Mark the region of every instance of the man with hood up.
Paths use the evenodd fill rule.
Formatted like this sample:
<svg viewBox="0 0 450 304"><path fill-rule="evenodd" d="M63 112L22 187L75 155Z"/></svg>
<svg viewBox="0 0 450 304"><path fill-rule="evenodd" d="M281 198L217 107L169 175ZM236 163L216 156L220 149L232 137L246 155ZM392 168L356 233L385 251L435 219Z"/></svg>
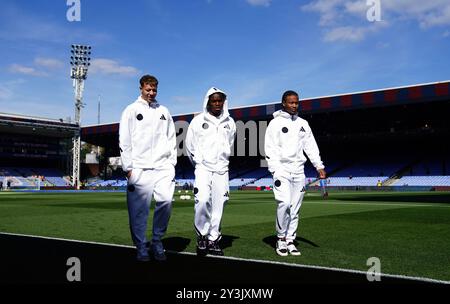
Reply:
<svg viewBox="0 0 450 304"><path fill-rule="evenodd" d="M319 149L316 142L311 129L307 121L298 116L299 98L298 94L293 91L286 91L282 97L282 109L273 113L274 118L269 124L265 136L265 152L269 170L273 176L274 184L273 188L275 199L277 203L276 222L276 230L278 239L276 245L276 251L279 256L296 255L300 255L300 251L296 247L294 243L296 236L299 218L299 211L305 192L305 183L304 164L307 160L304 153L306 154L318 172L320 179L326 178L326 173L320 157Z"/></svg>
<svg viewBox="0 0 450 304"><path fill-rule="evenodd" d="M171 212L173 194L175 187L175 167L177 159L176 136L174 122L167 108L159 104L156 99L158 85L158 81L154 76L144 75L140 80L140 86L141 94L136 101L126 107L121 116L119 131L119 144L123 170L127 173L128 182L127 193L127 203L129 215L129 221L132 239L137 249L137 261L149 261L148 244L146 237L147 222L152 195L156 202L153 220L153 232L150 250L156 260L161 261L166 260L165 252L161 240L166 231Z"/></svg>
<svg viewBox="0 0 450 304"><path fill-rule="evenodd" d="M187 153L195 168L195 182L194 186L195 206L194 210L195 214L194 225L197 236L197 255L205 255L209 253L215 255L224 255L219 245L221 234L220 228L224 205L229 200L229 176L228 171L229 159L236 131L235 121L229 116L227 96L223 91L213 87L209 89L204 99L203 112L193 118L189 126L185 141Z"/></svg>

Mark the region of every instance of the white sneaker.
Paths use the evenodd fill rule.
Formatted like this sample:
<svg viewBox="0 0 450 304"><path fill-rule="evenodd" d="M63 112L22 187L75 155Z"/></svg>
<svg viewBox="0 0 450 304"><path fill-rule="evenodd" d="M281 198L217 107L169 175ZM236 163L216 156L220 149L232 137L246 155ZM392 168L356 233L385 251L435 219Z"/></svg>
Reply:
<svg viewBox="0 0 450 304"><path fill-rule="evenodd" d="M287 251L292 255L297 256L301 255L300 251L297 249L293 242L289 242L287 245Z"/></svg>
<svg viewBox="0 0 450 304"><path fill-rule="evenodd" d="M287 256L288 254L288 250L287 245L285 240L279 239L278 240L276 244L276 253L281 256Z"/></svg>

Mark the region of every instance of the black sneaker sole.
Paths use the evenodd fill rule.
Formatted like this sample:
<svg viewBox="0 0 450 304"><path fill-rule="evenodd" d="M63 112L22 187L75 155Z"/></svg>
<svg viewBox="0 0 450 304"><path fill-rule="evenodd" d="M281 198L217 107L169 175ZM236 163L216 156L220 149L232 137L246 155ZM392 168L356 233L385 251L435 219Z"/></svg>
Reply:
<svg viewBox="0 0 450 304"><path fill-rule="evenodd" d="M203 257L207 255L208 254L208 250L206 249L201 249L197 247L196 254L197 252L197 256L199 256Z"/></svg>
<svg viewBox="0 0 450 304"><path fill-rule="evenodd" d="M221 251L208 251L209 254L217 256L222 256L225 254Z"/></svg>
<svg viewBox="0 0 450 304"><path fill-rule="evenodd" d="M277 249L276 248L276 253L280 256L284 256L282 257L288 256L288 251L286 250L287 251L282 250L284 251Z"/></svg>
<svg viewBox="0 0 450 304"><path fill-rule="evenodd" d="M136 260L138 262L149 262L150 260L150 256L145 256L147 257L137 257Z"/></svg>
<svg viewBox="0 0 450 304"><path fill-rule="evenodd" d="M162 257L159 257L153 256L153 260L157 262L163 262L167 261L167 257L166 256Z"/></svg>

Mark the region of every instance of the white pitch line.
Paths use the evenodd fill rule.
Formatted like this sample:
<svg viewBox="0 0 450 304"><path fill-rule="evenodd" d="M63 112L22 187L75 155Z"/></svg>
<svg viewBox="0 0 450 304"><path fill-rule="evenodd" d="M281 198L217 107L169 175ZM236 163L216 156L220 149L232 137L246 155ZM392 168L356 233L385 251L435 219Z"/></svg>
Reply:
<svg viewBox="0 0 450 304"><path fill-rule="evenodd" d="M23 234L0 232L0 235L4 235L17 236L34 238L52 240L63 241L67 241L77 243L88 244L99 245L115 247L130 248L136 248L133 246L108 243L96 242L90 241L86 241L71 239L60 238L54 237L50 237L34 235Z"/></svg>
<svg viewBox="0 0 450 304"><path fill-rule="evenodd" d="M277 265L293 267L323 270L367 275L367 272L359 270L330 267L311 265L282 262L253 259L249 259L227 256L212 256L208 255L209 258L221 259L256 263ZM135 249L135 246L107 243L69 239L23 234L0 232L0 235L5 235L25 237L52 240L73 242L75 243L99 245L114 247L127 248ZM383 277L402 279L432 283L446 284L450 284L450 281L439 280L430 278L401 275L381 273L371 273L371 275L379 275ZM196 253L188 252L180 252L169 250L166 251L169 253L174 254L196 256Z"/></svg>
<svg viewBox="0 0 450 304"><path fill-rule="evenodd" d="M440 205L440 203L418 204L398 203L362 203L342 202L307 202L307 201L303 203L306 204L324 204L329 205L333 204L344 205L355 205L376 206L394 206L415 207L439 207L450 208L450 205Z"/></svg>
<svg viewBox="0 0 450 304"><path fill-rule="evenodd" d="M357 270L332 267L321 266L302 264L272 261L252 259L247 259L235 257L215 256L210 256L219 259L226 259L231 260L252 262L259 263L271 264L302 268L306 268L313 269L333 271L367 275L366 271ZM404 275L399 275L383 273L370 273L371 276L378 275L385 277L418 281L433 283L450 284L450 281L438 280L429 278L408 276ZM194 255L194 253L190 253Z"/></svg>

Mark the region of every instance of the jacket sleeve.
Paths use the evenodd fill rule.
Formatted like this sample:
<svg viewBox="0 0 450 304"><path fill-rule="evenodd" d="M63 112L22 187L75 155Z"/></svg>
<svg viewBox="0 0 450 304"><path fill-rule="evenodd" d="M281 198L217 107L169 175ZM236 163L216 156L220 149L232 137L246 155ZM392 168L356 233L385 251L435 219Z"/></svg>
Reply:
<svg viewBox="0 0 450 304"><path fill-rule="evenodd" d="M167 115L168 117L168 124L167 137L171 153L170 156L170 162L175 168L177 161L177 151L176 134L174 122L172 117L168 111Z"/></svg>
<svg viewBox="0 0 450 304"><path fill-rule="evenodd" d="M189 125L185 140L185 148L189 159L195 168L196 162L197 159L198 161L197 148L197 139L194 133L195 133L194 127L195 121L193 119Z"/></svg>
<svg viewBox="0 0 450 304"><path fill-rule="evenodd" d="M131 137L132 131L132 126L133 122L131 113L128 107L123 112L121 118L119 126L119 146L122 165L122 169L127 172L133 169L132 158L132 135Z"/></svg>
<svg viewBox="0 0 450 304"><path fill-rule="evenodd" d="M324 169L324 166L321 160L319 149L310 127L308 123L307 134L305 140L304 150L306 154L315 168L317 169L315 170Z"/></svg>
<svg viewBox="0 0 450 304"><path fill-rule="evenodd" d="M281 148L277 142L277 137L274 126L275 124L273 119L269 124L268 128L266 129L265 138L265 144L264 146L266 158L268 165L269 172L274 173L277 169L281 168L281 161L280 163L281 155Z"/></svg>

